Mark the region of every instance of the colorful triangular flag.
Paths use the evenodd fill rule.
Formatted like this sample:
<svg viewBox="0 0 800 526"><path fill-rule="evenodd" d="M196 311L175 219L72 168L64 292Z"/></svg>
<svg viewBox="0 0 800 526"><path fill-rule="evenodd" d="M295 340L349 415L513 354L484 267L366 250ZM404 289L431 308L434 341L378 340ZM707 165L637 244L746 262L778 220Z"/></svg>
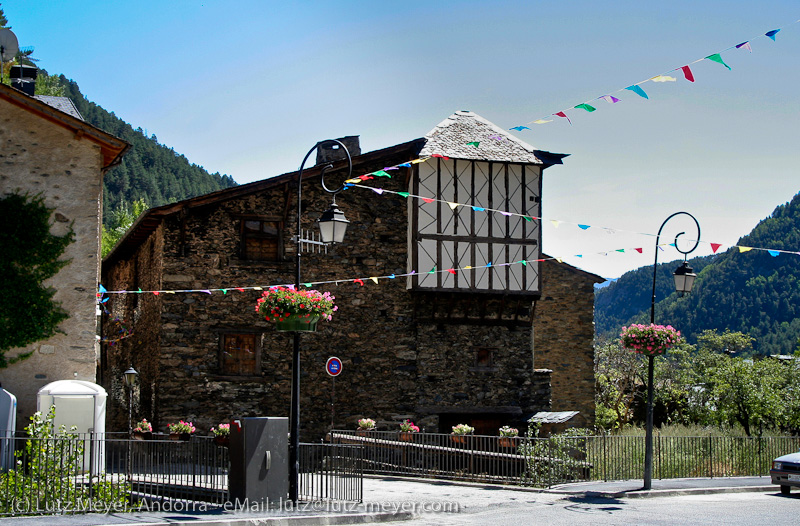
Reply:
<svg viewBox="0 0 800 526"><path fill-rule="evenodd" d="M648 95L645 92L640 86L636 85L632 85L632 86L627 87L624 89L629 90L646 99L649 99Z"/></svg>
<svg viewBox="0 0 800 526"><path fill-rule="evenodd" d="M720 54L719 53L715 53L704 58L716 62L724 66L729 70L731 70L730 66L727 65L723 60Z"/></svg>

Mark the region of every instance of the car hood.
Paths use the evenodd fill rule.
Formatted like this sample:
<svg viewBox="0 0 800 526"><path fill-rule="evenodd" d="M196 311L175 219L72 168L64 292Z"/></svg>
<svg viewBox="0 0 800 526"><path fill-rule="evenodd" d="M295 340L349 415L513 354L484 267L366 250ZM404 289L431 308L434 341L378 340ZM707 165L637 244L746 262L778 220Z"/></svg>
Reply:
<svg viewBox="0 0 800 526"><path fill-rule="evenodd" d="M800 463L800 452L794 452L796 453L792 453L785 455L784 455L775 459L776 461L785 462Z"/></svg>

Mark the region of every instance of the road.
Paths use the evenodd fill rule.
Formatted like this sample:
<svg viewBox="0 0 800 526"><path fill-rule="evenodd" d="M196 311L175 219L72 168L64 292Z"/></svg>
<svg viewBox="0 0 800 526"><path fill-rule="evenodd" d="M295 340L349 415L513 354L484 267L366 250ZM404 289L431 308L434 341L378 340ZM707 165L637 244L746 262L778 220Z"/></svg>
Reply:
<svg viewBox="0 0 800 526"><path fill-rule="evenodd" d="M800 492L796 492L787 498L776 491L767 493L734 493L707 495L620 499L572 497L552 494L519 493L515 496L504 495L494 503L479 502L469 498L461 500L455 491L452 497L461 504L457 512L424 513L420 518L400 523L407 526L456 525L472 525L541 524L551 526L582 524L599 525L706 525L751 526L755 524L792 525L800 524Z"/></svg>

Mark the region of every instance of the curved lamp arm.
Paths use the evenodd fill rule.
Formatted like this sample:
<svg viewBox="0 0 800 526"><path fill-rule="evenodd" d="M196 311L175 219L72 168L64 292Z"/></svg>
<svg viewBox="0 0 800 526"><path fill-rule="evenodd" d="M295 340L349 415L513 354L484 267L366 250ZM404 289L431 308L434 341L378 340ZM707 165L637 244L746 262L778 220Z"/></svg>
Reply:
<svg viewBox="0 0 800 526"><path fill-rule="evenodd" d="M680 236L685 234L685 232L678 233L675 238L675 247L677 251L683 254L685 261L687 255L695 250L699 244L701 233L699 223L695 217L687 212L681 211L673 214L666 218L659 229L656 237L655 254L653 272L650 321L654 324L654 312L656 292L656 278L658 255L658 249L660 236L664 227L671 218L680 215L685 215L690 217L695 223L697 230L697 236L694 244L690 249L685 251L680 249L678 246L678 239Z"/></svg>

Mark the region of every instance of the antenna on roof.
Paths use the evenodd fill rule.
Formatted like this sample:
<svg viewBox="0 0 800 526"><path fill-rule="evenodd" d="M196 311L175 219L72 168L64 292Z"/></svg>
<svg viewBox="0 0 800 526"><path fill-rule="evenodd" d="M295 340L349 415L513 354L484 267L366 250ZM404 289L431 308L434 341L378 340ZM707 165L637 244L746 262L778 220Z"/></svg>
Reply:
<svg viewBox="0 0 800 526"><path fill-rule="evenodd" d="M0 28L0 83L3 79L3 74L4 64L6 61L13 60L19 50L18 40L15 34L8 28Z"/></svg>

